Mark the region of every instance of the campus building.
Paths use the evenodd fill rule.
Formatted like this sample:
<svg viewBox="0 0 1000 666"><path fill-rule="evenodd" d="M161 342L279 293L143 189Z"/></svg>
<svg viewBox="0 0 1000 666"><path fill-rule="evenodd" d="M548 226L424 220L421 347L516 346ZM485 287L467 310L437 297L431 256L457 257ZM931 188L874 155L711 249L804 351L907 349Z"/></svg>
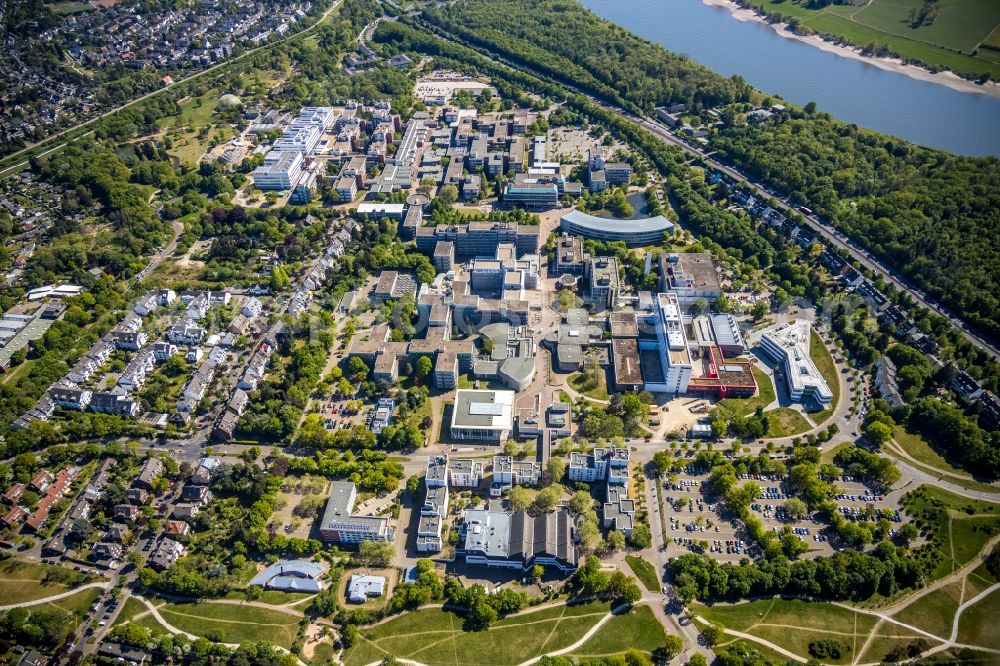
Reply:
<svg viewBox="0 0 1000 666"><path fill-rule="evenodd" d="M661 293L656 295L651 316L645 318L645 323L655 330L655 340L641 338L638 342L645 378L645 390L656 393L686 393L693 369L693 364L682 319L681 309L676 296L671 293Z"/></svg>
<svg viewBox="0 0 1000 666"><path fill-rule="evenodd" d="M673 232L674 224L662 216L627 220L598 217L574 209L560 218L560 230L586 238L604 241L624 241L627 245L634 247L659 244L663 242L664 234Z"/></svg>
<svg viewBox="0 0 1000 666"><path fill-rule="evenodd" d="M833 400L832 391L812 360L810 350L812 328L809 321L798 319L793 321L776 325L766 330L761 336L761 346L764 351L781 363L792 400L797 402L814 401L820 405L827 405Z"/></svg>
<svg viewBox="0 0 1000 666"><path fill-rule="evenodd" d="M471 222L466 225L443 225L418 227L415 234L417 250L429 256L433 253L439 241L453 242L454 260L463 261L479 257L488 258L495 257L498 246L502 244L514 244L518 256L536 254L538 250L539 234L539 226L502 222Z"/></svg>
<svg viewBox="0 0 1000 666"><path fill-rule="evenodd" d="M490 567L516 569L527 571L536 564L555 568L565 575L575 570L578 564L574 522L567 508L559 507L554 511L533 517L522 511L511 514L502 509L495 501L488 509L470 509L466 511L461 533L457 555L464 557L466 563Z"/></svg>
<svg viewBox="0 0 1000 666"><path fill-rule="evenodd" d="M670 253L660 256L661 290L673 292L683 308L689 307L699 299L703 299L710 304L723 293L718 273L711 255L707 253Z"/></svg>
<svg viewBox="0 0 1000 666"><path fill-rule="evenodd" d="M358 491L354 483L335 480L331 485L330 495L320 523L319 531L321 538L325 541L337 543L359 543L364 540L391 541L394 533L387 517L352 515Z"/></svg>
<svg viewBox="0 0 1000 666"><path fill-rule="evenodd" d="M256 188L262 190L287 190L297 183L302 172L303 162L302 152L272 150L265 156L263 164L255 169L251 174Z"/></svg>
<svg viewBox="0 0 1000 666"><path fill-rule="evenodd" d="M513 419L514 391L500 391L459 389L456 393L450 428L451 437L456 440L464 440L481 441L498 444L509 438L513 431Z"/></svg>

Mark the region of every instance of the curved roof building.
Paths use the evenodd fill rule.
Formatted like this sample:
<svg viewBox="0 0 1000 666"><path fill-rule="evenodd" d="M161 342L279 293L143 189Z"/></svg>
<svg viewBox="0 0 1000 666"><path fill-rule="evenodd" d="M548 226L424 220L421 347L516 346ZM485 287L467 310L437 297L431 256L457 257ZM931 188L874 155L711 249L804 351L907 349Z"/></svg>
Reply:
<svg viewBox="0 0 1000 666"><path fill-rule="evenodd" d="M560 230L587 238L604 241L623 241L630 246L640 246L661 243L665 233L672 232L675 225L663 216L628 220L598 217L574 209L560 218Z"/></svg>

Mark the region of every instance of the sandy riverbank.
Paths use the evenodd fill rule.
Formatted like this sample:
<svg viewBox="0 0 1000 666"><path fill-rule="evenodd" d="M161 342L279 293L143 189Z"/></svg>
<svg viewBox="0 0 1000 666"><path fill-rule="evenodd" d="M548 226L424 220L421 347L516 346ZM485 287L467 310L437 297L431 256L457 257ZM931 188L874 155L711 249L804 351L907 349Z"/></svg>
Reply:
<svg viewBox="0 0 1000 666"><path fill-rule="evenodd" d="M706 5L722 7L728 10L735 19L743 21L754 21L768 26L783 37L796 40L830 53L864 62L882 69L902 74L918 80L941 84L961 92L974 93L1000 97L1000 84L993 82L981 85L963 78L949 71L933 72L918 66L907 64L897 59L876 57L864 55L856 48L827 41L816 35L805 36L789 31L786 23L772 24L752 10L741 7L731 0L701 0Z"/></svg>

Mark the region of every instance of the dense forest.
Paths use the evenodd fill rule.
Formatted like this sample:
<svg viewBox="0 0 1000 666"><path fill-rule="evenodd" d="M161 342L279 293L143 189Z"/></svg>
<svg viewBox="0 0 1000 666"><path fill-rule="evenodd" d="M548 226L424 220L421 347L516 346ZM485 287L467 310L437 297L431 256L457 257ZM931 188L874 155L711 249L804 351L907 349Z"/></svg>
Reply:
<svg viewBox="0 0 1000 666"><path fill-rule="evenodd" d="M1000 248L1000 162L993 158L961 158L856 128L822 113L793 110L781 121L720 128L712 138L712 146L725 159L787 194L795 202L807 205L884 259L929 292L994 336L1000 334L1000 309L997 295ZM634 110L648 112L657 105L679 102L696 112L708 107L749 100L752 91L742 80L725 78L599 18L572 0L466 0L424 14L425 22L543 75Z"/></svg>
<svg viewBox="0 0 1000 666"><path fill-rule="evenodd" d="M601 20L573 0L468 0L444 8L428 9L423 15L425 19L472 44L495 49L513 62L526 65L558 81L583 89L637 111L646 110L670 102L680 102L696 107L709 107L748 99L752 89L740 78L726 79L683 56L669 53L656 44L640 39L623 28Z"/></svg>

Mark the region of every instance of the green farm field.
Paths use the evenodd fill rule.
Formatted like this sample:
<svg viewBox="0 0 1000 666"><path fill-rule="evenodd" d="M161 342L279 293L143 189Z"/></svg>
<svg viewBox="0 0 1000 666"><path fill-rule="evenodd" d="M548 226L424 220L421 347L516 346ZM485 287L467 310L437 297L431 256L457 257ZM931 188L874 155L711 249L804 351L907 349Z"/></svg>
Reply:
<svg viewBox="0 0 1000 666"><path fill-rule="evenodd" d="M1000 76L1000 51L996 51L1000 24L1000 4L991 0L948 0L944 2L926 2L922 0L856 0L852 3L830 4L820 8L808 7L800 0L766 0L753 2L754 7L770 13L781 13L786 19L795 18L801 26L823 35L829 35L858 47L874 44L886 45L904 59L916 61L935 68L949 69L961 73L975 75L990 74L994 79Z"/></svg>

